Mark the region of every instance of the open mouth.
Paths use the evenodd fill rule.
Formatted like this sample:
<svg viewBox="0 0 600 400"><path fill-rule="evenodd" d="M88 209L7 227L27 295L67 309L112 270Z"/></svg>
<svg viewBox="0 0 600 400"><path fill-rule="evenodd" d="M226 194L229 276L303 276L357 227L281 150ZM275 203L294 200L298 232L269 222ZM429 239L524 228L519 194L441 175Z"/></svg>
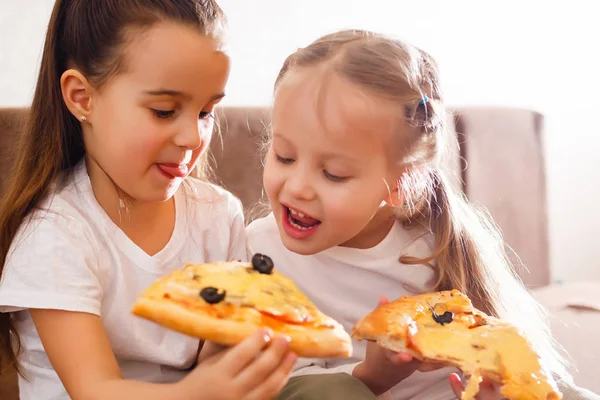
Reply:
<svg viewBox="0 0 600 400"><path fill-rule="evenodd" d="M321 221L311 217L301 212L285 206L288 220L291 226L299 230L303 231L307 231L315 228L321 224Z"/></svg>

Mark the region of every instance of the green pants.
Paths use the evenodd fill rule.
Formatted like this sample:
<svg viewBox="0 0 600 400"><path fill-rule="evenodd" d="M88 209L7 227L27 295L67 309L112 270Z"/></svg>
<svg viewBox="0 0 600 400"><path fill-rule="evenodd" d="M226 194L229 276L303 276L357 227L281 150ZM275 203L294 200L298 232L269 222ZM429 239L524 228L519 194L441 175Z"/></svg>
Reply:
<svg viewBox="0 0 600 400"><path fill-rule="evenodd" d="M307 375L291 378L276 400L376 400L376 396L359 380L345 373L338 373L334 374Z"/></svg>

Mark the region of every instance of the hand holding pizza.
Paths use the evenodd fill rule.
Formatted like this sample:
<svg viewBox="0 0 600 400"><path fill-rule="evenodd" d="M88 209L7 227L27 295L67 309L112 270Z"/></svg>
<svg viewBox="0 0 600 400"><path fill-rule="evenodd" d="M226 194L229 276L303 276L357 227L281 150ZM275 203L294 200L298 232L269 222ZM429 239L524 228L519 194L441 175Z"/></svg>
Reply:
<svg viewBox="0 0 600 400"><path fill-rule="evenodd" d="M444 366L440 364L425 363L414 358L411 354L403 352L398 353L384 348L373 342L368 342L367 347L365 360L354 369L353 375L367 385L374 394L379 395L387 391L411 375L416 371L424 372L436 370ZM385 297L381 297L379 301L378 307L386 304L390 301Z"/></svg>
<svg viewBox="0 0 600 400"><path fill-rule="evenodd" d="M195 400L218 400L223 399L258 400L275 398L286 383L296 358L295 354L289 350L289 342L282 338L272 339L268 330L260 330L236 346L209 355L205 354L198 366L181 381L178 385L179 396L176 398Z"/></svg>
<svg viewBox="0 0 600 400"><path fill-rule="evenodd" d="M500 393L500 387L497 383L490 380L484 378L479 385L479 391L475 398L477 400L501 400L505 399ZM449 378L450 385L457 399L461 399L462 395L465 390L464 386L461 379L458 374L451 374Z"/></svg>

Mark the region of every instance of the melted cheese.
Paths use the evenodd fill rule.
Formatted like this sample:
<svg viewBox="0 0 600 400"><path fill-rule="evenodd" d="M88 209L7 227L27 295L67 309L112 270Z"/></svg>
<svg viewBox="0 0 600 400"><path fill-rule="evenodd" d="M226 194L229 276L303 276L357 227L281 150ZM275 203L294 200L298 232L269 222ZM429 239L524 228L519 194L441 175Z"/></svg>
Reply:
<svg viewBox="0 0 600 400"><path fill-rule="evenodd" d="M165 289L172 298L184 298L197 303L208 305L200 295L202 288L211 287L217 288L220 294L224 290L226 294L223 301L211 306L217 309L222 309L232 305L240 307L249 307L269 316L291 323L329 326L331 321L319 312L309 299L299 291L291 280L275 271L271 274L262 274L254 270L250 263L230 262L228 263L198 264L188 264L182 271L176 271L165 285Z"/></svg>
<svg viewBox="0 0 600 400"><path fill-rule="evenodd" d="M460 324L443 326L428 324L420 326L417 321L417 328L410 337L410 343L426 358L432 360L452 360L466 374L475 377L482 375L490 377L501 381L503 385L501 392L505 397L522 400L533 400L555 398L559 397L548 397L556 391L541 372L541 366L537 354L533 352L529 343L514 327L505 324L491 325L485 325L470 329ZM463 400L472 399L472 389L463 394Z"/></svg>
<svg viewBox="0 0 600 400"><path fill-rule="evenodd" d="M525 337L512 325L486 315L473 307L469 299L460 292L454 290L409 297L404 297L375 310L355 327L357 338L375 339L382 334L403 339L407 348L417 352L423 360L453 364L471 377L462 396L462 400L470 400L475 398L482 377L487 377L501 383L501 394L509 399L528 400L557 400L561 398L553 380L547 377L542 371L539 357ZM449 310L455 315L451 323L441 324L435 321L434 314L440 315Z"/></svg>

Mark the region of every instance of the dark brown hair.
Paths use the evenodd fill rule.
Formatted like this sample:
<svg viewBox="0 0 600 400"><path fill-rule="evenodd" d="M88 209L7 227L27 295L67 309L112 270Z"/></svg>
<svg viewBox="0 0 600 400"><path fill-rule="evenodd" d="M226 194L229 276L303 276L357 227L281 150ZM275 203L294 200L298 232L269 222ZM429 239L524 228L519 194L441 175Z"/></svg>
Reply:
<svg viewBox="0 0 600 400"><path fill-rule="evenodd" d="M214 0L57 0L52 11L45 42L38 79L26 126L18 140L14 166L0 204L0 277L14 238L24 220L48 194L50 185L62 171L67 171L77 164L85 154L80 123L69 111L63 101L60 84L61 75L69 68L76 68L94 85L99 87L125 67L123 45L127 42L128 33L135 33L148 28L161 21L171 21L192 26L207 36L220 37L225 24L225 15ZM8 313L0 313L0 358L7 357L8 364L15 364L19 341ZM11 335L17 345L15 350L11 345Z"/></svg>
<svg viewBox="0 0 600 400"><path fill-rule="evenodd" d="M431 231L435 239L435 247L430 257L419 259L406 254L399 259L402 263L411 265L422 264L431 266L435 270L436 282L432 285L431 290L458 289L469 296L477 307L493 315L507 319L524 331L541 356L544 367L559 379L570 381L560 349L550 334L543 310L527 291L517 276L506 252L500 231L486 213L472 206L461 191L449 183L442 161L452 136L439 82L439 73L434 59L424 51L401 41L391 39L376 33L358 30L346 30L324 36L289 56L284 63L275 84L275 92L290 70L319 66L342 77L372 95L398 104L399 116L411 126L410 133L398 139L402 146L395 151L396 161L405 167L405 172L399 180L399 188L404 200L403 208L398 210L399 217L405 225L418 224Z"/></svg>

